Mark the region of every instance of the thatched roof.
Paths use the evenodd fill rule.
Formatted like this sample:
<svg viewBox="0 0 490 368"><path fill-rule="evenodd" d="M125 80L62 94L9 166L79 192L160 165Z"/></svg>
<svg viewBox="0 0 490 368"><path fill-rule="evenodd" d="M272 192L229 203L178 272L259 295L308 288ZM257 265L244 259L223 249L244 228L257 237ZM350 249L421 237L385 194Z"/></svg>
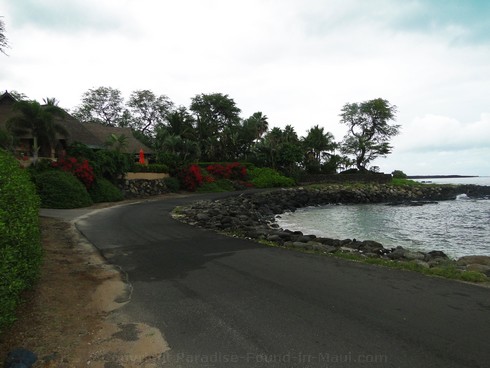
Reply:
<svg viewBox="0 0 490 368"><path fill-rule="evenodd" d="M153 152L151 149L135 138L130 128L126 128L105 126L101 124L95 123L83 123L82 125L101 141L104 143L110 140L110 136L113 134L117 136L123 136L127 137L126 146L123 151L127 153L138 153L141 149L148 154Z"/></svg>
<svg viewBox="0 0 490 368"><path fill-rule="evenodd" d="M64 127L69 134L66 138L68 144L76 142L84 144L93 149L103 149L107 147L106 144L112 133L118 136L123 135L127 137L127 145L122 151L126 153L139 153L140 149L144 150L145 154L151 154L152 150L135 138L130 128L110 127L95 123L82 123L70 114L66 112L65 116L61 117L55 117L56 122ZM17 113L13 109L16 99L7 91L0 96L0 128L5 129L7 121ZM60 137L61 140L66 137Z"/></svg>
<svg viewBox="0 0 490 368"><path fill-rule="evenodd" d="M2 129L6 129L6 124L9 119L15 115L15 113L13 110L13 105L15 104L16 100L11 94L6 91L6 92L1 95L0 98L0 128Z"/></svg>

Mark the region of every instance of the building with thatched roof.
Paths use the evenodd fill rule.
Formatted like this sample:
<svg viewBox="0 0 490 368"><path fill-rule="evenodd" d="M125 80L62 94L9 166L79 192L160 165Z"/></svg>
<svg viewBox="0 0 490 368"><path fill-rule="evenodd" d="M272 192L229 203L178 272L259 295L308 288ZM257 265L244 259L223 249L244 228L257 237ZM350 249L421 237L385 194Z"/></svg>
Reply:
<svg viewBox="0 0 490 368"><path fill-rule="evenodd" d="M63 116L54 116L55 123L60 125L68 132L67 136L63 136L57 135L58 143L55 149L57 157L70 145L76 142L81 143L92 149L107 149L111 136L120 137L124 137L124 144L120 147L122 153L137 154L143 149L145 154L153 154L152 150L136 138L133 134L130 128L110 127L95 123L82 123L70 114L66 112ZM6 91L0 97L0 129L8 130L7 122L19 112L15 111L14 106L17 100L13 95ZM22 136L17 147L15 148L17 156L32 156L32 146L33 136Z"/></svg>

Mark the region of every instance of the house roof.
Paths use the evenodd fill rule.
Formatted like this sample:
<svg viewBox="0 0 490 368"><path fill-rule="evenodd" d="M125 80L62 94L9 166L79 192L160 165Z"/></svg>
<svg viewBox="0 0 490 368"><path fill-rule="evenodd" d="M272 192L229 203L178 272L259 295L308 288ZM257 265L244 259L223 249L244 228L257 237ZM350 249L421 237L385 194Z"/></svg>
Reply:
<svg viewBox="0 0 490 368"><path fill-rule="evenodd" d="M101 124L95 123L83 123L82 125L94 135L98 139L105 144L105 142L109 141L111 135L114 134L117 136L125 135L123 136L127 137L126 147L123 148L123 152L130 153L138 153L142 148L145 153L154 153L151 149L136 138L134 136L130 128L126 128L106 126Z"/></svg>
<svg viewBox="0 0 490 368"><path fill-rule="evenodd" d="M128 153L138 153L142 148L145 153L154 153L151 149L135 138L130 128L110 127L95 123L82 123L70 114L66 112L65 116L61 117L55 117L56 122L64 127L69 134L66 138L68 143L78 142L84 144L89 147L95 149L101 149L106 148L106 144L112 133L118 136L123 135L127 137L127 146L123 148L123 152ZM8 120L17 113L12 109L16 99L7 91L0 96L0 128L5 129Z"/></svg>
<svg viewBox="0 0 490 368"><path fill-rule="evenodd" d="M6 129L6 124L9 119L15 115L15 113L13 110L13 105L15 104L16 100L11 94L6 91L6 92L1 95L0 96L0 128L2 129Z"/></svg>

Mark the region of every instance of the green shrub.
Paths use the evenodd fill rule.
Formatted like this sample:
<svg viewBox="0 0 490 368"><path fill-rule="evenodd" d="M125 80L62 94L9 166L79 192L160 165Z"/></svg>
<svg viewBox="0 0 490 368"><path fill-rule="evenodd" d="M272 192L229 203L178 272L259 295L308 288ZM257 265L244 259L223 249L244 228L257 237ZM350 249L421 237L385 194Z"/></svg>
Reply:
<svg viewBox="0 0 490 368"><path fill-rule="evenodd" d="M56 170L56 168L52 166L53 161L49 159L42 158L38 158L38 160L34 163L32 163L28 168L29 173L30 172L31 176L38 174L42 172L52 170Z"/></svg>
<svg viewBox="0 0 490 368"><path fill-rule="evenodd" d="M407 179L407 176L403 171L399 170L394 170L392 173L392 177L396 179Z"/></svg>
<svg viewBox="0 0 490 368"><path fill-rule="evenodd" d="M91 198L83 184L73 175L67 172L61 171L46 171L34 176L34 180L36 185L37 191L41 199L41 206L45 208L76 208L90 206L92 202Z"/></svg>
<svg viewBox="0 0 490 368"><path fill-rule="evenodd" d="M15 320L15 311L20 299L20 293L25 289L32 286L38 275L41 263L42 251L39 224L39 199L27 171L21 168L14 158L0 149L0 333Z"/></svg>
<svg viewBox="0 0 490 368"><path fill-rule="evenodd" d="M396 186L423 186L424 184L413 180L407 179L396 178L392 178L391 185Z"/></svg>
<svg viewBox="0 0 490 368"><path fill-rule="evenodd" d="M249 171L250 182L256 187L259 188L286 187L290 187L296 185L293 179L284 176L275 170L270 168L255 168L250 170Z"/></svg>
<svg viewBox="0 0 490 368"><path fill-rule="evenodd" d="M225 192L232 191L236 190L234 184L231 180L225 179L220 179L215 181L203 183L197 190L199 192Z"/></svg>
<svg viewBox="0 0 490 368"><path fill-rule="evenodd" d="M163 164L154 164L144 165L137 163L136 163L132 166L131 171L134 172L138 172L159 173L168 173L169 169L167 165Z"/></svg>
<svg viewBox="0 0 490 368"><path fill-rule="evenodd" d="M108 180L104 178L96 178L92 186L89 190L89 194L93 202L97 203L104 202L114 202L123 200L123 195L121 191L114 185Z"/></svg>
<svg viewBox="0 0 490 368"><path fill-rule="evenodd" d="M167 188L170 192L175 192L179 191L180 187L180 183L178 179L179 178L172 177L168 177L164 179L164 182Z"/></svg>
<svg viewBox="0 0 490 368"><path fill-rule="evenodd" d="M103 177L114 183L115 183L121 178L129 171L132 165L131 157L127 154L116 152L117 151L100 150L95 153L95 157L93 162L91 162L95 171L96 177Z"/></svg>

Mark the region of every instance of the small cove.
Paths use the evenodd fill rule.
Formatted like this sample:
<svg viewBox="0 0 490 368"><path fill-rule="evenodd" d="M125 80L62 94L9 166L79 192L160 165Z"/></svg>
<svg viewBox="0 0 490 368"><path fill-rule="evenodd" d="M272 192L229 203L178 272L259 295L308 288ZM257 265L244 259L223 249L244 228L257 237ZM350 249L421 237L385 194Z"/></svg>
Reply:
<svg viewBox="0 0 490 368"><path fill-rule="evenodd" d="M281 228L301 231L306 234L341 239L374 240L381 243L387 248L399 246L409 249L425 251L436 250L442 251L452 258L456 258L468 255L483 255L490 256L490 199L471 199L463 195L454 200L442 201L432 204L426 204L422 206L389 206L385 204L361 204L331 205L304 208L278 216L276 220Z"/></svg>

